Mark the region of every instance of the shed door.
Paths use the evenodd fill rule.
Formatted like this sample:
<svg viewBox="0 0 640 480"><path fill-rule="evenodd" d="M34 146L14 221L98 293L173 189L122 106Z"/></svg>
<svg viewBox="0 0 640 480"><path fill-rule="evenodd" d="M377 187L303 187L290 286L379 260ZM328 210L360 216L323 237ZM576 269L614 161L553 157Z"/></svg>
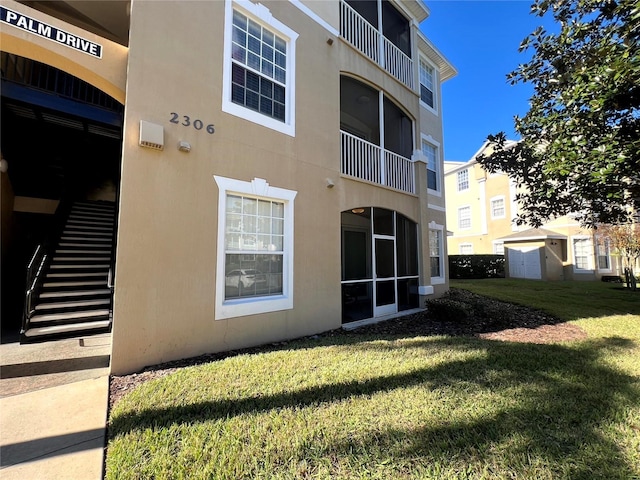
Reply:
<svg viewBox="0 0 640 480"><path fill-rule="evenodd" d="M509 277L514 278L534 279L538 280L541 279L540 252L538 247L509 247Z"/></svg>

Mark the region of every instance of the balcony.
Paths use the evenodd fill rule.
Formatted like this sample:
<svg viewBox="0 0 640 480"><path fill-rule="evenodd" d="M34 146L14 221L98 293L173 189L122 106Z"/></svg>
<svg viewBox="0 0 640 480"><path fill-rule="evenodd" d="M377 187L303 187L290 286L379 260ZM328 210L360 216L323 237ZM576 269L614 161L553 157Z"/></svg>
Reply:
<svg viewBox="0 0 640 480"><path fill-rule="evenodd" d="M389 151L346 132L341 130L341 171L343 175L366 181L405 192L415 194L415 172L413 162L409 159Z"/></svg>
<svg viewBox="0 0 640 480"><path fill-rule="evenodd" d="M380 3L374 0L365 1L341 0L340 5L340 32L342 37L355 48L390 74L410 89L414 89L413 62L411 58L410 37L410 23L388 2Z"/></svg>
<svg viewBox="0 0 640 480"><path fill-rule="evenodd" d="M341 171L343 175L412 194L416 194L414 164L410 158L413 151L413 123L403 110L381 92L351 77L342 76L340 98Z"/></svg>

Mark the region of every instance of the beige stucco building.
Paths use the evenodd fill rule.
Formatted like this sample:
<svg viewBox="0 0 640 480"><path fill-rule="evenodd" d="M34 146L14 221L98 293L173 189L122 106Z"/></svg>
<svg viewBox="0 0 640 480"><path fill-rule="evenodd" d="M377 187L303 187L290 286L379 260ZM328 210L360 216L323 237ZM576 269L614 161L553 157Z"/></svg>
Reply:
<svg viewBox="0 0 640 480"><path fill-rule="evenodd" d="M79 324L82 330L113 328L111 372L121 374L164 361L279 341L422 309L425 299L447 291L441 84L457 72L418 28L430 13L423 1L183 1L51 2L2 0L1 41L3 72L3 156L9 169L2 174L3 276L30 265L22 339L72 334ZM49 224L60 225L59 234L31 256Z"/></svg>
<svg viewBox="0 0 640 480"><path fill-rule="evenodd" d="M492 145L486 141L468 162L445 162L445 188L447 200L447 227L450 233L447 239L449 254L504 254L506 259L505 273L509 277L551 280L595 280L604 277L614 277L620 275L620 259L613 255L607 238L592 230L582 228L571 216L564 216L554 219L535 229L525 225L517 225L514 220L518 213L517 186L506 174L500 173L489 174L476 160L477 155L491 153Z"/></svg>

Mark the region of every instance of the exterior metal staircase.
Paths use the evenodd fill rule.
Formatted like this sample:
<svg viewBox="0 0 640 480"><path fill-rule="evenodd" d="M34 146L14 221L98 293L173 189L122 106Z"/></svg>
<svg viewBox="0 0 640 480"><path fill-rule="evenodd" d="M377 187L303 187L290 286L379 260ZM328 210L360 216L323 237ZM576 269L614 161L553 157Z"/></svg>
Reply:
<svg viewBox="0 0 640 480"><path fill-rule="evenodd" d="M73 203L58 237L52 244L52 248L38 247L27 269L27 289L21 336L21 343L76 336L109 331L112 323L112 283L115 215L115 203L99 201L79 201Z"/></svg>

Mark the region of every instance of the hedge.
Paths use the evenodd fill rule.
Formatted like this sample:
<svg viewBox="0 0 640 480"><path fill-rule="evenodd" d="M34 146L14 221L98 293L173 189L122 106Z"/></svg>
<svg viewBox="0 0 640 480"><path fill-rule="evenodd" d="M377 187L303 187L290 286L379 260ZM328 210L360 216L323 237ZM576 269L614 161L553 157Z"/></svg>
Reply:
<svg viewBox="0 0 640 480"><path fill-rule="evenodd" d="M504 255L486 254L479 254L477 255L449 255L448 259L449 263L449 277L452 279L470 279L493 278L505 278L505 273L504 269L505 263Z"/></svg>

